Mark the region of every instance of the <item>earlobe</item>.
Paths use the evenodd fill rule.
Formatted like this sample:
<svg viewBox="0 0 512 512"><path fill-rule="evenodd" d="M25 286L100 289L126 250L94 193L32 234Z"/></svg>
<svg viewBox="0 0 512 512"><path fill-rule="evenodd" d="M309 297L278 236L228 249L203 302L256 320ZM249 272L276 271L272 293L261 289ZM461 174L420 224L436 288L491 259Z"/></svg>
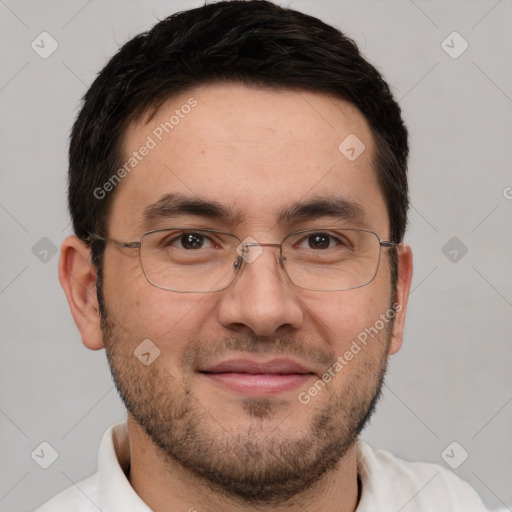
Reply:
<svg viewBox="0 0 512 512"><path fill-rule="evenodd" d="M389 348L389 354L391 355L397 352L401 347L403 340L403 336L408 300L413 272L413 257L411 247L407 244L402 244L398 249L398 277L396 295L396 303L393 307L395 308L395 316L393 326L393 332Z"/></svg>
<svg viewBox="0 0 512 512"><path fill-rule="evenodd" d="M98 303L96 292L96 271L92 263L90 250L84 242L75 236L69 236L62 242L59 265L59 280L67 298L73 318L81 334L83 345L92 350L97 350L104 347Z"/></svg>

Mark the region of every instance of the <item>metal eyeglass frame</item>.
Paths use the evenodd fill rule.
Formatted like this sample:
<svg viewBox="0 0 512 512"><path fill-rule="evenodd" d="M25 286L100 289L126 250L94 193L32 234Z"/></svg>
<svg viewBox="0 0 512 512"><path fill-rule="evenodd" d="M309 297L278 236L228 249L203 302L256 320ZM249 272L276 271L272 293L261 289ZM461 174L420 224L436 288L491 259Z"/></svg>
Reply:
<svg viewBox="0 0 512 512"><path fill-rule="evenodd" d="M142 241L145 236L155 233L174 230L209 232L227 235L237 239L243 248L254 246L279 248L280 253L279 260L287 276L291 283L300 288L313 291L346 291L363 287L371 283L375 278L380 267L381 251L381 247L388 248L397 247L401 244L387 240L381 240L378 234L370 230L355 228L325 227L295 231L286 235L280 243L265 243L253 242L245 243L234 234L221 230L206 228L174 227L158 229L148 231L142 235L139 241L128 242L120 241L116 239L103 237L94 233L89 233L86 240L92 239L105 242L111 242L123 248L134 249L138 249L139 253L139 262L145 277L149 284L157 288L178 293L211 293L224 290L230 286L240 272L243 264L244 258L237 254L233 265L236 270L232 280L225 286L219 289L200 292L185 290L174 290L160 286L151 281L146 272L142 263L141 251ZM376 237L379 244L379 255L375 272L371 279L367 282L357 286L335 290L325 290L308 288L295 284L288 274L284 264L286 260L282 254L282 246L286 239L292 236L303 233L328 231L329 230L358 231L369 233Z"/></svg>

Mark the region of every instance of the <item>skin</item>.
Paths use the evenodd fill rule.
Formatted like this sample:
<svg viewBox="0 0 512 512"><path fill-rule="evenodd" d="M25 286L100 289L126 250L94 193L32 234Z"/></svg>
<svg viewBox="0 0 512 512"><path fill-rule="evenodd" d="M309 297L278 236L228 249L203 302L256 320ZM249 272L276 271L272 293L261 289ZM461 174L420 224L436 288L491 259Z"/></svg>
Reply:
<svg viewBox="0 0 512 512"><path fill-rule="evenodd" d="M279 265L276 248L266 248L254 262L246 264L228 289L208 294L168 292L150 285L142 272L136 251L106 244L103 294L108 317L102 328L95 289L96 275L87 246L75 237L68 237L62 244L59 277L85 346L93 350L105 348L117 383L129 406L128 420L131 454L130 483L152 510L265 511L303 510L329 512L355 511L358 493L354 430L377 396L389 355L396 353L401 345L412 272L412 250L405 244L400 246L396 300L401 306L390 329L384 329L307 405L299 403L297 394L310 388L337 356L345 353L361 331L373 325L393 302L387 249L383 249L377 276L369 285L348 291L326 292L303 290L292 285ZM145 207L171 191L224 203L240 214L237 224L191 216L157 223L156 229L187 222L191 226L224 229L242 240L249 236L263 243L279 243L289 231L331 225L332 217L289 225L276 224L276 210L290 202L334 194L358 202L365 210L366 226L387 241L390 221L372 162L374 143L367 121L352 104L320 93L262 89L230 84L197 88L165 103L147 125L143 119L128 128L123 147L126 155L143 145L150 132L193 96L199 104L137 166L116 188L108 223L108 236L125 241L139 240L143 233L138 225ZM198 366L216 363L238 355L263 360L284 355L307 365L313 374L306 384L268 399L249 397L216 384L197 372ZM256 473L282 475L284 468L306 468L311 481L298 479L274 487L249 480ZM229 489L194 470L206 460L229 476L249 479L237 489ZM337 145L351 133L365 143L366 149L353 163L340 153ZM132 353L147 337L160 349L160 356L147 368ZM197 444L174 454L172 448L187 438Z"/></svg>

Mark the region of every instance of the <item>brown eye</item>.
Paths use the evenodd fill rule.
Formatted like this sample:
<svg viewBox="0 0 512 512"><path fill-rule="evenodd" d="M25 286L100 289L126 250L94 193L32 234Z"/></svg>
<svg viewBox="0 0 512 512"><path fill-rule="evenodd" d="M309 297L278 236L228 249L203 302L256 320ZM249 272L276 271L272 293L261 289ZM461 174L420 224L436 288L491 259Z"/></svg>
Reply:
<svg viewBox="0 0 512 512"><path fill-rule="evenodd" d="M194 233L186 233L181 236L180 241L182 247L186 249L199 249L203 247L204 241L204 236L200 234Z"/></svg>
<svg viewBox="0 0 512 512"><path fill-rule="evenodd" d="M206 249L218 246L215 242L207 236L201 233L195 232L182 232L175 232L170 235L167 235L164 239L160 241L159 246L164 248L192 250Z"/></svg>
<svg viewBox="0 0 512 512"><path fill-rule="evenodd" d="M332 237L325 233L316 233L311 235L307 239L308 247L312 249L325 249L329 248L331 243Z"/></svg>

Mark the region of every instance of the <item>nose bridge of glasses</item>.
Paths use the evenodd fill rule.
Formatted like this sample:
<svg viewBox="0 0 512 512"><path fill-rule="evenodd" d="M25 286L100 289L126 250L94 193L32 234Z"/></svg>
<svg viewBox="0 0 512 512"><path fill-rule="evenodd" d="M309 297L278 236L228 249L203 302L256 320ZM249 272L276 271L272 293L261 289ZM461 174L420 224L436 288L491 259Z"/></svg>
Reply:
<svg viewBox="0 0 512 512"><path fill-rule="evenodd" d="M236 250L237 253L241 260L243 260L247 263L252 263L258 259L263 253L263 248L266 247L276 248L279 249L279 256L277 259L278 263L280 262L281 248L281 244L275 243L258 243L255 239L249 238L240 243Z"/></svg>
<svg viewBox="0 0 512 512"><path fill-rule="evenodd" d="M251 242L243 245L250 247L252 246L257 247L255 246L264 247L272 247L281 248L281 244L275 243L263 243L255 242Z"/></svg>

